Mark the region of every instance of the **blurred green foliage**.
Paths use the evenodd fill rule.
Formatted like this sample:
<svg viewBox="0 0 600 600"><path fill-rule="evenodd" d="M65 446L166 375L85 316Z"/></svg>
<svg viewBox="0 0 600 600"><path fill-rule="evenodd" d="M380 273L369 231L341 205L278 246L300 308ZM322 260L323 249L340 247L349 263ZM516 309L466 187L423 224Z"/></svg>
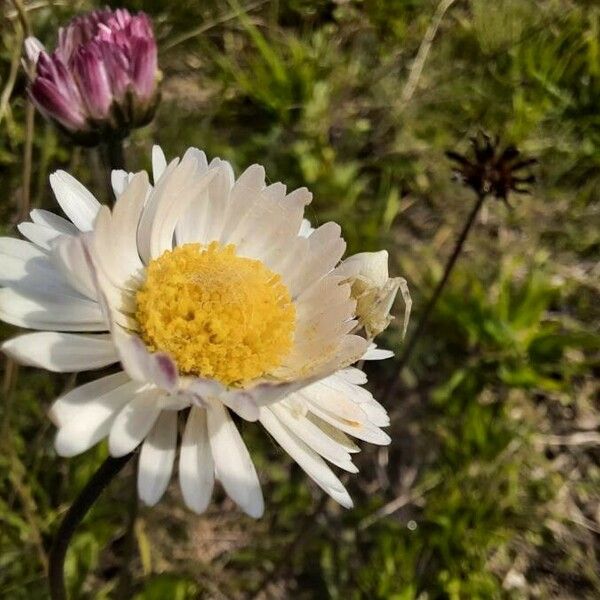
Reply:
<svg viewBox="0 0 600 600"><path fill-rule="evenodd" d="M539 180L532 196L511 198L512 209L489 200L404 376L399 397L385 397L396 368L393 361L369 367L370 386L392 414L390 449L364 448L358 460L361 473L348 481L357 508L349 512L322 501L315 487L257 427L241 426L263 479L268 509L263 521L254 522L238 514L222 496L202 519L184 510L175 485L159 507L139 510L131 555L125 539L131 472L115 482L86 520L68 553L67 572L72 598L324 598L402 600L433 598L597 598L600 593L600 484L597 388L600 308L598 279L600 175L600 7L586 0L460 0L451 5L439 26L413 96L403 99L404 87L438 4L435 0L302 0L177 2L138 0L122 4L149 12L157 24L164 96L155 123L131 137L126 150L130 169L148 168L150 145L158 141L171 157L193 144L232 161L238 171L254 161L265 165L269 177L295 187L308 184L316 198L308 213L313 222L341 221L351 251L389 249L392 273L408 277L415 304L415 319L438 279L473 198L451 180L443 151L463 147L467 136L482 128L540 158ZM68 462L52 450L53 428L44 414L50 401L75 380L4 364L3 400L0 406L0 598L46 598L44 571L50 541L63 512L107 453L104 445ZM22 198L25 86L19 52L23 34L11 2L4 3L0 38L0 221L3 233L15 235L15 217ZM104 179L94 151L74 149L37 115L34 133L32 205L55 208L47 183L51 170L66 167L104 199ZM97 4L81 0L68 3L24 2L33 32L51 46L59 23ZM391 327L382 345L401 351L400 327ZM2 325L2 338L14 331Z"/></svg>

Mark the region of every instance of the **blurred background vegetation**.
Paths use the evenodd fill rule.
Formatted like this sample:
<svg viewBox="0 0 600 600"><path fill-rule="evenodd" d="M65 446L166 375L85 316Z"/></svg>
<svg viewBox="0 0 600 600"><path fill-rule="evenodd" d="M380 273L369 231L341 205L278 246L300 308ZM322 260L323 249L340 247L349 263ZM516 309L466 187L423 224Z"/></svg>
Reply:
<svg viewBox="0 0 600 600"><path fill-rule="evenodd" d="M330 502L258 427L246 423L241 428L256 460L267 500L266 517L256 522L242 515L221 495L202 518L184 509L176 484L154 510L141 507L131 528L131 470L116 480L83 524L68 555L68 580L73 598L194 599L277 598L406 599L461 598L600 598L600 406L598 399L600 292L600 8L594 0L314 0L137 0L108 4L146 11L153 17L159 42L163 100L155 121L126 142L128 169L148 168L151 144L160 143L171 158L192 144L232 161L238 171L255 161L265 165L270 178L293 187L308 185L316 196L309 215L314 222L341 221L351 251L389 249L392 274L407 277L414 301L414 326L473 203L473 193L453 182L445 150L465 150L467 137L482 129L539 158L538 181L531 196L511 196L511 208L489 198L395 395L388 394L398 362L369 365L370 388L392 414L392 446L382 449L365 445L357 460L361 473L347 481L357 507L349 512ZM49 543L64 511L107 453L103 445L73 460L60 459L52 449L53 429L45 413L52 398L85 376L52 375L10 364L3 358L3 397L0 406L0 599L46 598L45 571ZM101 163L94 151L74 148L36 114L33 130L27 126L24 74L19 64L23 31L12 2L0 4L0 221L3 234L16 235L15 224L29 192L32 206L56 207L48 186L48 173L66 167L106 201ZM58 26L72 16L103 3L32 0L23 2L32 31L52 48ZM401 322L398 318L379 344L402 352ZM30 139L34 145L30 191L23 189L23 157ZM15 330L1 325L3 340Z"/></svg>

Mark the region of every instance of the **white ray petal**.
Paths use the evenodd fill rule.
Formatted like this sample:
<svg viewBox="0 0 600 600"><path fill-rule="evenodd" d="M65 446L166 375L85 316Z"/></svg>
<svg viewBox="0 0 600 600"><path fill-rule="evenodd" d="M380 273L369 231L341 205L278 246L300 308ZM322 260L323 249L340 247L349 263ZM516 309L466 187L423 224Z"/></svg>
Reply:
<svg viewBox="0 0 600 600"><path fill-rule="evenodd" d="M100 208L100 204L92 194L78 181L73 177L64 171L60 170L50 175L50 184L56 198L62 209L67 216L80 231L91 231L93 228L94 220Z"/></svg>
<svg viewBox="0 0 600 600"><path fill-rule="evenodd" d="M30 212L30 216L33 223L51 228L62 234L71 235L76 235L78 232L78 228L69 221L49 211L42 209L34 209Z"/></svg>
<svg viewBox="0 0 600 600"><path fill-rule="evenodd" d="M80 386L68 392L54 401L50 409L48 414L51 420L58 426L77 416L79 412L87 403L95 400L107 393L131 381L127 373L121 372L101 378Z"/></svg>
<svg viewBox="0 0 600 600"><path fill-rule="evenodd" d="M251 517L258 518L264 513L264 503L260 483L248 451L236 427L227 411L219 401L212 401L207 410L207 420L210 443L218 479L220 480L227 493L238 505L245 512Z"/></svg>
<svg viewBox="0 0 600 600"><path fill-rule="evenodd" d="M44 293L25 293L9 288L0 289L0 319L17 326L32 329L60 331L76 331L87 332L107 330L99 305L87 299L74 297L51 291Z"/></svg>
<svg viewBox="0 0 600 600"><path fill-rule="evenodd" d="M150 250L152 258L156 258L172 248L176 226L181 217L196 200L204 195L211 181L217 173L215 169L204 171L202 166L206 161L201 159L196 152L188 151L184 156L179 166L167 177L155 188L156 200L156 211L153 224L150 233Z"/></svg>
<svg viewBox="0 0 600 600"><path fill-rule="evenodd" d="M39 247L45 250L50 250L52 241L64 234L51 227L31 222L22 222L17 227L21 234Z"/></svg>
<svg viewBox="0 0 600 600"><path fill-rule="evenodd" d="M39 293L54 292L79 298L82 296L64 275L58 265L54 263L53 258L44 251L30 243L22 240L13 240L20 243L9 249L8 244L4 244L5 238L0 238L0 285L14 288L26 293ZM60 240L77 239L64 236Z"/></svg>
<svg viewBox="0 0 600 600"><path fill-rule="evenodd" d="M60 422L55 441L55 447L58 454L62 456L69 457L82 453L107 436L114 420L123 406L131 400L138 386L136 383L130 381L95 398L87 396L82 393L77 399L82 401L75 412L72 404L67 411L63 398L63 405L56 408L59 414L68 417L64 422Z"/></svg>
<svg viewBox="0 0 600 600"><path fill-rule="evenodd" d="M178 244L191 243L195 242L205 244L218 239L223 225L222 219L211 218L225 211L232 183L229 170L222 161L217 161L211 167L215 172L214 176L209 183L206 189L194 197L189 206L179 219L176 228L176 238Z"/></svg>
<svg viewBox="0 0 600 600"><path fill-rule="evenodd" d="M368 348L364 355L362 356L362 360L382 360L390 358L394 356L394 352L390 350L378 348L376 344L371 344Z"/></svg>
<svg viewBox="0 0 600 600"><path fill-rule="evenodd" d="M308 237L313 233L314 229L311 224L311 223L308 219L304 218L302 221L300 228L298 232L298 236L303 237Z"/></svg>
<svg viewBox="0 0 600 600"><path fill-rule="evenodd" d="M102 207L96 220L93 242L97 260L105 276L117 286L124 289L136 289L143 269L143 264L139 256L137 244L137 230L140 217L149 187L148 176L144 171L135 175L118 200L111 213L108 207Z"/></svg>
<svg viewBox="0 0 600 600"><path fill-rule="evenodd" d="M379 427L384 427L389 426L390 420L386 410L380 403L376 401L370 392L364 388L348 382L340 376L338 372L327 378L320 381L323 385L334 390L336 398L342 396L349 402L355 403L366 416L371 423ZM326 407L333 412L337 412L337 406L336 402L327 402Z"/></svg>
<svg viewBox="0 0 600 600"><path fill-rule="evenodd" d="M129 174L127 171L120 169L114 169L111 173L111 186L116 199L121 195L126 188L129 180Z"/></svg>
<svg viewBox="0 0 600 600"><path fill-rule="evenodd" d="M261 408L260 422L281 446L322 489L336 499L339 503L348 508L352 507L353 503L344 486L319 455L285 427L270 408Z"/></svg>
<svg viewBox="0 0 600 600"><path fill-rule="evenodd" d="M47 253L40 249L30 242L10 237L0 237L0 254L15 258L19 258L24 261L33 258L47 257Z"/></svg>
<svg viewBox="0 0 600 600"><path fill-rule="evenodd" d="M350 420L345 419L334 412L329 411L315 403L309 402L309 410L322 419L334 427L352 436L367 442L379 445L388 445L391 441L389 435L379 428L371 423L365 415L364 421Z"/></svg>
<svg viewBox="0 0 600 600"><path fill-rule="evenodd" d="M327 435L347 450L351 454L360 452L360 447L352 441L352 439L343 432L329 423L323 420L311 412L307 412L306 416L310 421L314 423Z"/></svg>
<svg viewBox="0 0 600 600"><path fill-rule="evenodd" d="M337 375L346 381L353 384L358 385L362 385L367 383L367 377L365 373L359 369L355 367L348 367L339 371L338 371Z"/></svg>
<svg viewBox="0 0 600 600"><path fill-rule="evenodd" d="M224 391L219 396L219 400L232 410L242 418L248 421L253 422L258 419L258 406L251 394L244 390L235 390L231 391Z"/></svg>
<svg viewBox="0 0 600 600"><path fill-rule="evenodd" d="M122 409L112 425L109 436L109 451L112 456L122 456L134 450L143 440L153 426L161 411L158 401L160 394L156 389L138 392L135 397Z"/></svg>
<svg viewBox="0 0 600 600"><path fill-rule="evenodd" d="M306 444L328 461L350 472L358 473L358 469L352 464L349 453L343 446L336 442L328 436L314 423L301 414L293 414L282 402L271 407L273 412L286 427Z"/></svg>
<svg viewBox="0 0 600 600"><path fill-rule="evenodd" d="M99 335L89 336L68 333L50 332L40 332L22 335L4 342L2 350L20 363L30 366L34 366L57 372L76 372L95 369L118 362L118 356L114 345L108 337Z"/></svg>
<svg viewBox="0 0 600 600"><path fill-rule="evenodd" d="M208 230L214 235L219 235L218 240L222 243L226 243L234 238L236 230L252 210L260 198L260 192L265 186L265 172L263 167L255 164L247 168L240 176L234 184L229 195L228 203L213 207L209 216Z"/></svg>
<svg viewBox="0 0 600 600"><path fill-rule="evenodd" d="M155 181L155 187L149 195L144 206L141 216L137 232L137 242L139 254L144 264L148 264L152 258L150 248L151 233L154 223L160 200L164 197L164 188L166 183L179 164L179 158L176 158L168 164L161 176L159 181Z"/></svg>
<svg viewBox="0 0 600 600"><path fill-rule="evenodd" d="M214 485L214 465L209 440L206 415L206 410L198 407L193 406L189 415L181 444L179 463L179 477L182 494L185 502L188 507L198 513L204 512L210 502Z"/></svg>
<svg viewBox="0 0 600 600"><path fill-rule="evenodd" d="M51 255L53 263L60 272L69 286L81 294L97 302L97 293L90 268L85 256L81 237L69 236L63 236L55 241L52 246Z"/></svg>
<svg viewBox="0 0 600 600"><path fill-rule="evenodd" d="M331 221L321 226L312 233L308 239L296 238L301 242L307 243L307 251L302 260L293 262L286 271L282 272L282 276L294 298L304 291L331 271L340 260L346 248L346 243L341 236L341 229L339 225Z"/></svg>
<svg viewBox="0 0 600 600"><path fill-rule="evenodd" d="M152 149L152 167L153 181L155 185L162 175L166 168L167 164L166 158L164 153L161 147L155 144Z"/></svg>
<svg viewBox="0 0 600 600"><path fill-rule="evenodd" d="M143 443L138 466L138 492L140 499L150 506L155 505L163 495L168 485L172 472L176 452L177 438L177 412L166 410L160 414L150 434Z"/></svg>

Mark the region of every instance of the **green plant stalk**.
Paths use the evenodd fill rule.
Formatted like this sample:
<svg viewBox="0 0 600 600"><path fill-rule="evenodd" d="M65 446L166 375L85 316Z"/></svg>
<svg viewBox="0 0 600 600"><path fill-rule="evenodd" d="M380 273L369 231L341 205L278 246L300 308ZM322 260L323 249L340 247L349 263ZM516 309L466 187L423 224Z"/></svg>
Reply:
<svg viewBox="0 0 600 600"><path fill-rule="evenodd" d="M64 578L64 564L67 550L70 542L77 528L102 492L136 453L132 452L124 456L116 458L108 457L93 475L67 512L59 527L53 542L49 557L48 581L51 600L67 600L67 596Z"/></svg>

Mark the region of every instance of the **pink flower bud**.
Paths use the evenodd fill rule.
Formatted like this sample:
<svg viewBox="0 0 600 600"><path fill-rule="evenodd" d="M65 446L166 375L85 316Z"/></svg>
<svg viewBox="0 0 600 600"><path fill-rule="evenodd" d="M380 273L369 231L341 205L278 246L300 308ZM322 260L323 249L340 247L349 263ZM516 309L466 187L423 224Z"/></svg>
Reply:
<svg viewBox="0 0 600 600"><path fill-rule="evenodd" d="M25 51L29 60L36 67L28 92L39 110L77 141L88 146L108 136L124 137L131 129L147 124L153 117L158 99L158 83L160 76L157 60L157 49L151 21L144 13L132 14L125 9L110 10L105 8L77 17L58 32L58 44L54 52L48 53L36 38L28 38L25 42Z"/></svg>

